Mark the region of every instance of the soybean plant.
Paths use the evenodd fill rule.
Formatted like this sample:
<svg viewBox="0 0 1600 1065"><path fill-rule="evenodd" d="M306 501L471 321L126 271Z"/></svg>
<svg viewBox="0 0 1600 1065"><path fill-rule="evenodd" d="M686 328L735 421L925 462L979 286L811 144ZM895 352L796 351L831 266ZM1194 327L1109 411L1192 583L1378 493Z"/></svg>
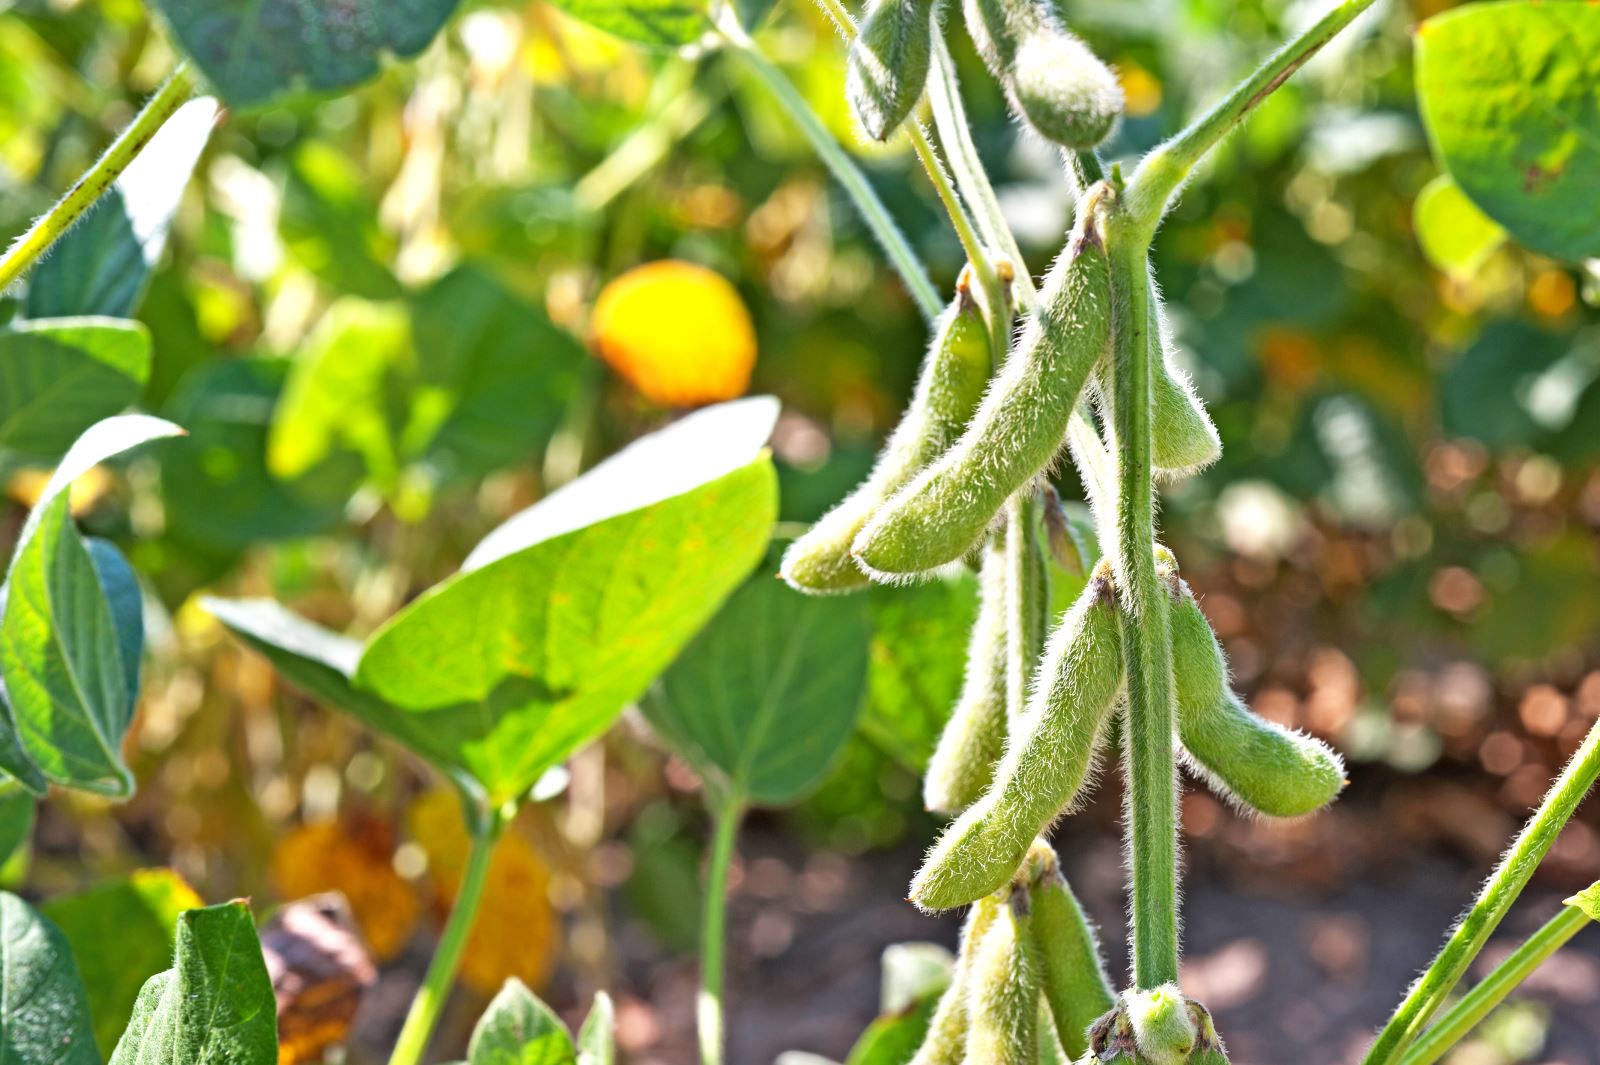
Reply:
<svg viewBox="0 0 1600 1065"><path fill-rule="evenodd" d="M881 140L904 124L970 256L960 290L979 289L995 370L976 407L934 384L948 374L948 318L940 318L917 393L870 479L790 547L781 573L796 590L816 595L921 578L951 564L978 569L980 606L970 639L965 683L926 771L927 808L954 816L911 881L909 900L929 912L970 906L950 984L938 1001L912 1065L1019 1065L1070 1060L1150 1065L1227 1062L1210 1012L1179 990L1177 767L1180 763L1244 815L1285 818L1312 815L1345 786L1344 764L1327 744L1260 718L1231 687L1223 648L1155 525L1155 485L1197 473L1220 456L1220 438L1203 404L1175 363L1149 255L1152 237L1191 171L1251 111L1372 2L1342 0L1192 124L1125 171L1095 154L1121 115L1117 80L1046 0L965 0L960 18L1020 124L1061 146L1065 179L1076 191L1075 223L1036 293L969 137L952 63L937 35L926 63L929 10L914 3L874 2L850 50L848 97L866 135ZM1583 919L1562 920L1408 1052L1600 768L1592 735L1463 924L1375 1042L1367 1062L1434 1061ZM1126 786L1133 986L1114 994L1090 927L1045 836L1085 795L1116 745ZM1068 566L1083 564L1048 477L1068 453L1089 496L1103 555L1071 610L1048 618L1040 516L1049 546ZM925 95L954 185L921 128L908 118ZM881 217L867 214L891 254L905 243ZM847 40L855 27L835 0L821 2ZM905 272L914 291L927 282L919 272ZM828 159L848 185L847 167Z"/></svg>

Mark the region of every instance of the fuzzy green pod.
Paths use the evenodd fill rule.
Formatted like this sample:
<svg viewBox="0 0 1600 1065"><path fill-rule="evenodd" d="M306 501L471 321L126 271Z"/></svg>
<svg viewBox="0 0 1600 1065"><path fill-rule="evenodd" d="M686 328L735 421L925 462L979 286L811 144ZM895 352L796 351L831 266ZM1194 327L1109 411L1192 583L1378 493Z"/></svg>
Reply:
<svg viewBox="0 0 1600 1065"><path fill-rule="evenodd" d="M964 0L964 14L970 37L1005 93L1014 113L1042 136L1074 150L1089 150L1106 139L1123 111L1123 94L1113 72L1077 37L1062 25L1052 5L1036 0Z"/></svg>
<svg viewBox="0 0 1600 1065"><path fill-rule="evenodd" d="M937 1002L923 1041L908 1065L962 1065L965 1059L969 1021L967 1001L967 981L973 956L984 937L999 915L1002 902L996 895L981 899L969 912L961 933L957 959L950 984Z"/></svg>
<svg viewBox="0 0 1600 1065"><path fill-rule="evenodd" d="M846 89L853 112L863 130L874 140L884 141L905 121L924 92L930 67L933 11L932 0L872 0L848 55Z"/></svg>
<svg viewBox="0 0 1600 1065"><path fill-rule="evenodd" d="M1171 621L1179 735L1188 765L1218 793L1240 807L1274 817L1295 817L1310 814L1330 802L1345 785L1344 767L1339 755L1321 741L1264 719L1249 710L1228 687L1225 654L1186 582L1175 578L1175 602Z"/></svg>
<svg viewBox="0 0 1600 1065"><path fill-rule="evenodd" d="M970 635L963 688L932 755L924 777L924 801L930 811L952 814L960 812L978 799L993 779L994 767L1003 754L1007 727L1007 688L1008 666L1006 620L1007 553L1004 528L997 530L984 549L979 575L979 610Z"/></svg>
<svg viewBox="0 0 1600 1065"><path fill-rule="evenodd" d="M1014 725L1024 706L1043 650L1050 620L1049 573L1038 535L1040 508L1036 493L1030 488L1025 488L1008 504L1006 522L1006 581L1007 641L1006 699L1008 724Z"/></svg>
<svg viewBox="0 0 1600 1065"><path fill-rule="evenodd" d="M985 896L1010 880L1025 860L1033 839L1078 797L1096 761L1106 723L1123 681L1118 612L1107 563L1100 565L1075 604L1051 636L1027 710L1010 740L989 791L945 830L911 883L910 900L927 911L949 909Z"/></svg>
<svg viewBox="0 0 1600 1065"><path fill-rule="evenodd" d="M1104 352L1110 337L1110 279L1097 206L1108 188L1099 184L1083 198L1072 237L1047 276L1039 307L1030 317L1003 368L959 440L878 510L856 538L851 551L868 572L890 579L923 573L963 556L971 549L1007 500L1057 458L1070 416L1091 370Z"/></svg>
<svg viewBox="0 0 1600 1065"><path fill-rule="evenodd" d="M966 980L969 1021L966 1061L1011 1065L1037 1065L1039 1005L1037 966L1028 925L1027 895L1014 892L978 945Z"/></svg>
<svg viewBox="0 0 1600 1065"><path fill-rule="evenodd" d="M1152 360L1151 403L1152 460L1158 473L1164 478L1175 479L1193 474L1215 462L1221 455L1220 436L1186 374L1174 362L1172 342L1152 299L1150 336L1160 338L1162 358ZM1115 417L1108 360L1096 367L1096 394L1107 423L1114 424Z"/></svg>
<svg viewBox="0 0 1600 1065"><path fill-rule="evenodd" d="M1116 1003L1102 963L1097 936L1058 866L1052 862L1029 887L1033 932L1040 963L1040 982L1062 1047L1073 1060L1087 1049L1087 1029Z"/></svg>
<svg viewBox="0 0 1600 1065"><path fill-rule="evenodd" d="M939 319L911 402L867 480L788 547L781 564L780 575L796 590L812 594L846 593L863 587L870 582L850 554L852 541L883 502L947 449L959 437L983 395L991 368L989 339L981 311L971 289L969 276L965 272L955 298Z"/></svg>

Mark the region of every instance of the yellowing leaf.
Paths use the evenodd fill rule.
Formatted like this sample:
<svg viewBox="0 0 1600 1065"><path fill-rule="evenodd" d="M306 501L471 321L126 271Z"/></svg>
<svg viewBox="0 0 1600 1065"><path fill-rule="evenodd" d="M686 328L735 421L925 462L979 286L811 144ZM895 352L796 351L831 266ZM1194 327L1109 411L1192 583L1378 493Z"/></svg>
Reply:
<svg viewBox="0 0 1600 1065"><path fill-rule="evenodd" d="M393 842L388 828L379 822L365 819L351 822L337 821L301 825L278 840L272 856L271 872L274 888L284 899L296 899L328 891L339 891L346 897L367 944L379 960L389 960L398 954L416 926L420 906L413 888L392 868Z"/></svg>
<svg viewBox="0 0 1600 1065"><path fill-rule="evenodd" d="M711 270L686 262L666 260L634 268L608 283L596 301L591 326L597 354L649 400L665 406L692 406L735 398L746 391L757 353L754 329L748 310L732 284Z"/></svg>

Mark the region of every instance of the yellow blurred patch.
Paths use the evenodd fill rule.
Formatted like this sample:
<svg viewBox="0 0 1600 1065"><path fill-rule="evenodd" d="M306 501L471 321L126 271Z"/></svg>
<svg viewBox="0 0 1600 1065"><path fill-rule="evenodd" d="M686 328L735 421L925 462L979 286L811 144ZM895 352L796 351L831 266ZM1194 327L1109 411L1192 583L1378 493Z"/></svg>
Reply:
<svg viewBox="0 0 1600 1065"><path fill-rule="evenodd" d="M420 906L413 888L393 868L394 840L388 826L369 817L300 825L279 839L274 848L270 873L276 892L287 901L327 891L339 891L345 895L363 936L375 957L381 961L395 958L416 927Z"/></svg>
<svg viewBox="0 0 1600 1065"><path fill-rule="evenodd" d="M549 892L550 873L533 844L512 825L498 842L492 857L483 898L463 956L460 979L485 997L496 993L508 978L515 976L536 990L547 983L559 945L559 931ZM452 792L437 790L421 795L408 813L409 831L429 856L429 869L438 898L441 922L453 901L467 862L470 842L458 799Z"/></svg>
<svg viewBox="0 0 1600 1065"><path fill-rule="evenodd" d="M1564 270L1551 268L1539 271L1528 285L1527 300L1530 307L1537 315L1549 319L1562 318L1576 305L1577 289L1572 277Z"/></svg>
<svg viewBox="0 0 1600 1065"><path fill-rule="evenodd" d="M755 333L749 312L733 285L714 271L686 262L666 259L631 269L606 285L596 301L591 321L591 338L597 354L648 399L663 406L686 407L733 399L746 391L756 358Z"/></svg>
<svg viewBox="0 0 1600 1065"><path fill-rule="evenodd" d="M77 478L69 488L69 507L73 516L79 516L91 508L111 489L113 482L110 474L102 466L95 466ZM7 484L7 494L15 501L30 508L36 505L51 475L50 471L24 470L12 475Z"/></svg>
<svg viewBox="0 0 1600 1065"><path fill-rule="evenodd" d="M1142 117L1157 111L1162 101L1162 92L1160 84L1146 69L1130 60L1123 60L1117 64L1118 77L1124 94L1124 113L1131 117Z"/></svg>

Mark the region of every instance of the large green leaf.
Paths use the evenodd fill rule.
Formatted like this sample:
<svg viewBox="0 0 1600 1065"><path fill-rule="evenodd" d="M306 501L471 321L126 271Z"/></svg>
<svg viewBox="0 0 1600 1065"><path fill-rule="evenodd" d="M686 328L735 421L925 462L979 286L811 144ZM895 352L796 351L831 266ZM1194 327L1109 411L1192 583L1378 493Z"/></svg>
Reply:
<svg viewBox="0 0 1600 1065"><path fill-rule="evenodd" d="M318 91L344 89L374 77L385 52L408 58L424 50L456 7L458 0L342 0L336 4L303 0L148 0L165 18L174 35L231 106L258 105L302 86Z"/></svg>
<svg viewBox="0 0 1600 1065"><path fill-rule="evenodd" d="M119 412L136 400L150 372L151 348L148 332L138 323L107 318L65 318L26 322L0 331L0 465L19 462L54 463L82 432L95 422Z"/></svg>
<svg viewBox="0 0 1600 1065"><path fill-rule="evenodd" d="M859 725L864 736L905 767L918 774L924 769L960 691L964 675L969 635L976 613L976 581L964 571L959 576L905 587L875 586L867 593L873 622L867 700Z"/></svg>
<svg viewBox="0 0 1600 1065"><path fill-rule="evenodd" d="M476 1026L470 1040L466 1065L576 1065L577 1052L571 1037L558 1017L518 979L510 978L491 1002Z"/></svg>
<svg viewBox="0 0 1600 1065"><path fill-rule="evenodd" d="M110 1059L110 1065L276 1065L278 1052L275 998L249 908L243 901L186 911L178 920L174 967L151 978L141 989L129 1024Z"/></svg>
<svg viewBox="0 0 1600 1065"><path fill-rule="evenodd" d="M866 686L869 622L865 605L859 597L805 597L794 592L767 572L746 583L663 677L643 706L655 729L705 777L736 800L779 806L793 801L820 780L854 728Z"/></svg>
<svg viewBox="0 0 1600 1065"><path fill-rule="evenodd" d="M1557 257L1578 260L1600 254L1600 97L1600 6L1575 0L1508 0L1466 5L1427 20L1417 34L1417 84L1423 117L1437 155L1461 189L1526 247Z"/></svg>
<svg viewBox="0 0 1600 1065"><path fill-rule="evenodd" d="M60 928L81 967L96 1040L103 1052L110 1053L127 1025L144 982L171 965L178 920L182 912L199 903L192 889L173 870L151 869L96 884L87 890L53 899L42 906L42 912Z"/></svg>
<svg viewBox="0 0 1600 1065"><path fill-rule="evenodd" d="M33 827L36 811L36 797L14 782L0 782L0 869L27 843Z"/></svg>
<svg viewBox="0 0 1600 1065"><path fill-rule="evenodd" d="M638 43L656 47L675 48L694 42L710 30L709 3L695 0L551 0L556 6L574 17L616 36Z"/></svg>
<svg viewBox="0 0 1600 1065"><path fill-rule="evenodd" d="M58 929L14 894L0 892L0 1061L10 1065L99 1065L83 986L71 950Z"/></svg>
<svg viewBox="0 0 1600 1065"><path fill-rule="evenodd" d="M159 130L80 221L52 245L49 255L34 268L29 280L26 309L29 318L37 319L73 315L104 315L122 318L133 316L152 271L164 249L170 224L219 111L215 100L203 97L184 104Z"/></svg>
<svg viewBox="0 0 1600 1065"><path fill-rule="evenodd" d="M1441 174L1428 183L1417 196L1413 212L1413 226L1419 243L1426 257L1439 269L1456 278L1471 278L1489 256L1506 241L1506 231L1472 202L1448 174Z"/></svg>
<svg viewBox="0 0 1600 1065"><path fill-rule="evenodd" d="M134 781L117 753L133 714L143 638L139 591L129 566L110 544L84 542L71 522L66 488L92 465L150 440L182 432L169 421L131 414L98 422L73 445L51 478L21 532L0 604L0 766L39 794L49 781L115 796L130 795Z"/></svg>

